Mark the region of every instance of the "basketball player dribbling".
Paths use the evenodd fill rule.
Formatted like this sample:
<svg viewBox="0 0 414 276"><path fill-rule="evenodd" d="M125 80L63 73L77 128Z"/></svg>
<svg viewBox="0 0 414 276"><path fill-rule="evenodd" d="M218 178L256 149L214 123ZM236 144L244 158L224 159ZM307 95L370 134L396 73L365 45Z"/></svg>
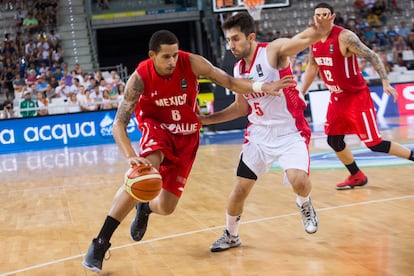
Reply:
<svg viewBox="0 0 414 276"><path fill-rule="evenodd" d="M97 237L93 239L85 258L82 263L87 269L97 272L102 271L102 263L106 252L111 245L110 240L113 234L121 222L135 206L137 210L137 214L131 225L131 238L136 241L141 240L145 233L150 213L169 215L174 211L184 189L195 158L199 143L199 131L201 124L197 116L198 107L196 99L198 91L197 77L201 75L222 86L240 93L250 93L259 87L268 92L276 92L283 88L294 84L293 78L287 77L280 81L269 83L258 83L244 79L235 79L220 69L214 66L202 56L179 50L179 43L177 37L169 31L163 30L153 33L149 43L149 58L140 63L127 81L123 100L120 102L113 125L113 133L116 143L130 165L146 164L151 165L158 169L163 179L163 186L159 195L152 201L145 203L139 203L122 187L115 196L112 206ZM126 130L133 113L137 119L142 136L137 153L133 147Z"/></svg>
<svg viewBox="0 0 414 276"><path fill-rule="evenodd" d="M336 189L341 190L350 189L367 184L368 180L366 176L358 167L352 153L344 140L345 134L357 134L359 138L370 150L389 154L414 161L414 155L413 151L395 142L382 140L377 123L375 111L369 88L359 69L357 55L370 62L381 78L384 91L387 95L392 95L397 101L397 91L390 85L387 72L379 56L364 44L360 40L356 34L339 26L332 24L330 31L325 37L311 46L309 61L306 67L302 85L302 93L307 91L318 72L331 93L326 119L325 130L327 137L327 142L350 173L346 180L336 185ZM327 15L335 16L333 7L326 3L319 3L314 10L314 19Z"/></svg>
<svg viewBox="0 0 414 276"><path fill-rule="evenodd" d="M263 93L237 94L233 103L226 108L213 114L200 117L203 124L210 124L232 120L242 116L248 115L249 122L245 134L245 139L237 170L237 180L227 202L226 219L226 228L222 236L210 246L210 251L219 252L242 245L238 234L240 219L244 208L244 204L257 179L268 171L277 159L284 172L284 182L291 185L296 195L296 203L302 215L302 222L307 233L312 234L318 230L318 218L311 202L310 195L312 187L309 175L309 144L311 132L304 115L306 105L302 93L294 86L285 88L277 95L271 95ZM234 76L238 78L245 78L257 81L276 81L287 75L292 75L291 65L289 57L296 54L321 38L327 32L333 17L320 18L316 20L316 25L311 27L291 38L281 38L269 43L257 43L254 20L250 14L242 12L226 18L223 27L231 51L236 58L241 59L234 67Z"/></svg>

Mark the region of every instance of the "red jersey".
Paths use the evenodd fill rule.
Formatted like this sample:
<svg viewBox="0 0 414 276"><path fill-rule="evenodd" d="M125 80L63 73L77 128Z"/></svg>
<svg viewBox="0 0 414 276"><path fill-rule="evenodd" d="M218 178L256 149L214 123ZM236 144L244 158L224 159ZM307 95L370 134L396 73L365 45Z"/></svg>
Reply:
<svg viewBox="0 0 414 276"><path fill-rule="evenodd" d="M331 93L336 93L336 96L341 96L341 93L352 93L359 92L362 90L368 91L367 84L360 71L358 64L357 56L354 54L349 57L344 57L341 52L338 39L339 35L345 28L335 25L334 25L328 37L324 42L320 41L313 44L311 48L314 59L318 66L320 74Z"/></svg>
<svg viewBox="0 0 414 276"><path fill-rule="evenodd" d="M169 131L174 134L180 134L184 135L198 132L201 125L196 115L198 87L197 76L193 73L190 62L190 52L179 51L176 67L172 75L166 76L160 76L155 70L152 59L148 59L142 62L137 66L136 70L142 79L144 84L144 90L139 99L135 111L135 116L140 124L146 119L151 119L157 121L161 127Z"/></svg>

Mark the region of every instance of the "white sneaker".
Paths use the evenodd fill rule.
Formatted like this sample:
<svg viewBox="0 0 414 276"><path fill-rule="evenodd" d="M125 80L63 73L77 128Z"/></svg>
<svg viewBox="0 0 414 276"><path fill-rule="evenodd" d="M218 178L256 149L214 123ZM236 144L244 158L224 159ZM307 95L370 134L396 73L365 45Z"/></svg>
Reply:
<svg viewBox="0 0 414 276"><path fill-rule="evenodd" d="M218 252L226 250L231 248L240 246L241 245L241 241L238 236L234 236L230 235L230 234L227 229L225 229L223 234L217 241L212 244L210 248L211 252Z"/></svg>
<svg viewBox="0 0 414 276"><path fill-rule="evenodd" d="M305 230L308 234L312 234L316 232L318 229L318 225L319 221L310 199L306 202L300 207L298 204L302 217L302 220Z"/></svg>

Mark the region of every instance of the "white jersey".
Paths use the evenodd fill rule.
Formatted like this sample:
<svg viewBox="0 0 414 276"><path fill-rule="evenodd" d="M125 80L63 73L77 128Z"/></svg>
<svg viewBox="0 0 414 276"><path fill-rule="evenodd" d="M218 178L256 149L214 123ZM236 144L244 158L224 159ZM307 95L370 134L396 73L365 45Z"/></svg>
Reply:
<svg viewBox="0 0 414 276"><path fill-rule="evenodd" d="M276 159L284 171L288 169L300 169L306 172L309 172L309 153L308 148L311 132L304 115L304 111L306 104L302 95L295 87L283 88L282 96L274 96L264 93L252 93L243 95L248 102L250 108L250 112L248 116L249 124L246 130L242 153L243 162L259 177L265 173L271 168ZM281 70L277 70L271 67L268 62L266 49L267 43L259 43L255 55L254 60L250 68L245 68L245 64L243 60L238 61L234 68L234 76L238 78L245 78L265 82L277 81L284 76L289 75L293 75L290 66ZM285 175L285 184L289 182Z"/></svg>
<svg viewBox="0 0 414 276"><path fill-rule="evenodd" d="M252 93L243 95L248 102L250 107L250 112L247 118L251 124L256 125L275 127L279 130L278 134L283 135L298 131L305 136L310 136L310 130L304 115L304 111L306 104L302 94L294 87L284 88L281 96L273 96L266 93ZM267 82L276 81L286 75L293 75L290 66L281 70L276 70L269 65L267 56L266 47L268 43L258 43L256 53L250 68L245 68L245 64L243 60L238 61L234 68L234 76L237 78L245 78L257 81Z"/></svg>

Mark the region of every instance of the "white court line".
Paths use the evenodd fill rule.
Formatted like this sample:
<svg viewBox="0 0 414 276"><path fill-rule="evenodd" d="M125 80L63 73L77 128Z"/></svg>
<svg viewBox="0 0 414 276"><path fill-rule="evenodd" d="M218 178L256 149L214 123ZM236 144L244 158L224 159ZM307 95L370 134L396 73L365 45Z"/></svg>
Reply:
<svg viewBox="0 0 414 276"><path fill-rule="evenodd" d="M124 245L112 247L111 251L148 243L185 236L208 231L220 229L226 226L215 226L217 227L206 228L198 230L186 232L178 234L170 235L144 241L136 242ZM342 208L373 204L376 203L408 199L414 199L414 195L405 195L407 196L396 197L383 199L373 200L362 202L342 205L317 209L315 210L319 212L334 210ZM48 262L9 272L4 273L6 274L1 274L1 276L5 276L28 271L38 268L59 263L70 260L76 259L85 256L85 254L76 255ZM255 223L277 219L294 216L296 216L300 213L297 212L287 214L275 216L241 222L241 224L248 224Z"/></svg>

